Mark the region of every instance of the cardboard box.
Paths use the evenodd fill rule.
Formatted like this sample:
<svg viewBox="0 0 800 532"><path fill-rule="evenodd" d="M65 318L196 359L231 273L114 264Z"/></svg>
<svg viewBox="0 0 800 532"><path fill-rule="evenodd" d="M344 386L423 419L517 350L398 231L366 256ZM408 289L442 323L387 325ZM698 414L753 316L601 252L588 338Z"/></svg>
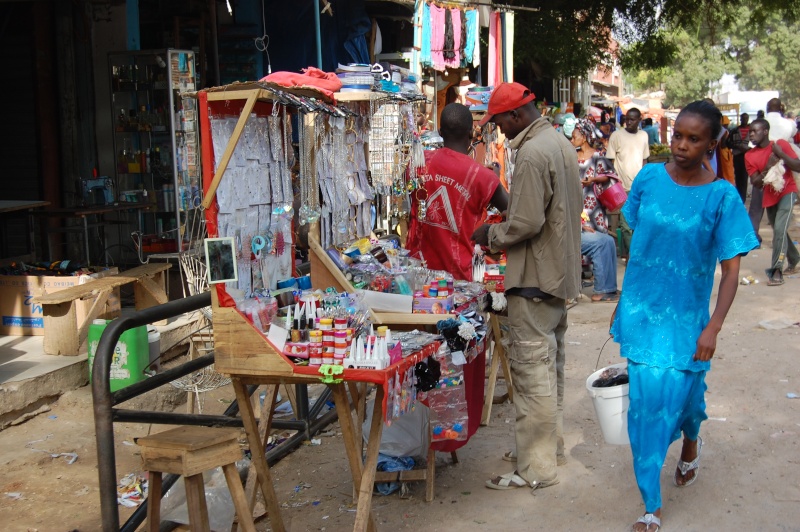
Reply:
<svg viewBox="0 0 800 532"><path fill-rule="evenodd" d="M46 293L52 293L110 275L118 273L118 268L114 267L90 275L72 276L0 276L0 334L20 336L44 335L44 320L41 306L32 302L34 296ZM119 288L115 288L110 295L99 317L107 319L118 317L121 309ZM88 313L94 301L93 299L76 301L77 322L81 323Z"/></svg>
<svg viewBox="0 0 800 532"><path fill-rule="evenodd" d="M409 295L394 294L379 292L368 290L362 290L359 292L363 293L364 301L373 311L377 312L412 313L412 305L413 297Z"/></svg>
<svg viewBox="0 0 800 532"><path fill-rule="evenodd" d="M419 297L415 297L413 301L413 313L422 314L447 314L451 312L453 308L453 296L449 296L445 298Z"/></svg>
<svg viewBox="0 0 800 532"><path fill-rule="evenodd" d="M505 291L504 286L504 275L492 274L484 274L484 282L487 292L496 292L501 293Z"/></svg>

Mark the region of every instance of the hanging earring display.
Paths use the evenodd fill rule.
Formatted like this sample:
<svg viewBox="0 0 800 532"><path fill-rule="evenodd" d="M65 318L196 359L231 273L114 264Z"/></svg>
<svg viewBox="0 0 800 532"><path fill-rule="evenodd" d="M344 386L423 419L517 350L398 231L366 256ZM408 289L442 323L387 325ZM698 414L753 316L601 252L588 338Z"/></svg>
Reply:
<svg viewBox="0 0 800 532"><path fill-rule="evenodd" d="M294 197L291 179L291 169L293 165L293 151L291 148L291 123L287 118L286 106L283 106L282 113L283 136L284 142L284 161L282 177L283 196L284 206L284 213L290 217L293 209L293 201Z"/></svg>
<svg viewBox="0 0 800 532"><path fill-rule="evenodd" d="M305 138L307 133L304 121L299 121L298 126L298 138L299 156L300 160L298 180L300 185L300 195L302 204L298 211L298 221L301 226L306 225L309 221L310 212L311 208L308 199L308 190L310 187L309 165L308 161L309 157L309 153L306 149L306 145Z"/></svg>
<svg viewBox="0 0 800 532"><path fill-rule="evenodd" d="M300 163L305 165L306 187L306 195L301 197L305 200L304 204L309 206L307 219L310 224L316 223L320 218L321 214L319 206L319 188L317 176L316 166L311 163L312 154L316 153L316 148L319 144L318 137L324 130L324 123L322 115L318 114L315 118L315 135L310 135L307 131L304 135L303 147L306 155L305 160Z"/></svg>
<svg viewBox="0 0 800 532"><path fill-rule="evenodd" d="M427 213L427 203L428 195L427 191L423 185L415 191L417 203L417 218L421 223L426 219ZM424 197L419 196L421 192L424 193Z"/></svg>

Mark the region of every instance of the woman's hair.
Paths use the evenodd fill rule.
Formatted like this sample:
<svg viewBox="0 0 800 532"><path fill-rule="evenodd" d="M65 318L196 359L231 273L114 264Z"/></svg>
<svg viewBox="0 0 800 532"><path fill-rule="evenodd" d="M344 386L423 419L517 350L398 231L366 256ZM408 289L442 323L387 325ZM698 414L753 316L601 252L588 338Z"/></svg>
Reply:
<svg viewBox="0 0 800 532"><path fill-rule="evenodd" d="M721 130L722 114L716 106L706 100L699 100L691 103L684 107L678 115L678 119L685 114L692 114L705 119L709 126L711 131L711 139L717 139Z"/></svg>
<svg viewBox="0 0 800 532"><path fill-rule="evenodd" d="M601 148L602 146L601 138L603 134L599 131L591 120L584 118L578 120L575 126L575 130L579 131L584 136L591 147L597 150Z"/></svg>

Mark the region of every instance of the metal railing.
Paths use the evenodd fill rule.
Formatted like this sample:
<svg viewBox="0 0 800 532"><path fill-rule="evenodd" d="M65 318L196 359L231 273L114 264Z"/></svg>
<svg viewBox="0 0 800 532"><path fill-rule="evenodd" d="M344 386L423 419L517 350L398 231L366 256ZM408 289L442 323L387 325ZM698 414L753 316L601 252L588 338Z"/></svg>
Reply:
<svg viewBox="0 0 800 532"><path fill-rule="evenodd" d="M186 414L165 412L119 409L115 406L210 365L215 361L213 353L202 356L112 393L110 389L110 368L115 347L121 335L130 329L208 307L211 303L211 294L207 292L139 311L111 322L106 327L98 344L92 368L92 390L97 450L102 527L105 532L120 531L116 489L117 485L113 422L128 422L181 425L224 426L243 427L242 419L238 417L238 404L235 400L222 415ZM306 384L295 387L298 410L296 420L272 420L272 428L296 430L296 434L268 452L266 456L269 465L273 464L336 419L335 408L320 416L331 392L328 387L310 409ZM132 532L142 523L146 515L147 500L131 516L121 529ZM178 479L179 475L166 475L162 494ZM258 386L248 386L248 391L251 396Z"/></svg>

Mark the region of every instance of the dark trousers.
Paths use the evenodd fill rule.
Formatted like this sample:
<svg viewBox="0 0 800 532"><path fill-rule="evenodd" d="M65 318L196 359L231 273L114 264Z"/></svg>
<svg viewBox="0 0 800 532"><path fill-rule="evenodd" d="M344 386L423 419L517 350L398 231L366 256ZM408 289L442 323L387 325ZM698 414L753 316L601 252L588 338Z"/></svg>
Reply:
<svg viewBox="0 0 800 532"><path fill-rule="evenodd" d="M745 158L744 154L733 155L735 182L736 188L741 198L743 203L745 202L749 180L745 165Z"/></svg>
<svg viewBox="0 0 800 532"><path fill-rule="evenodd" d="M759 234L759 229L761 221L763 217L764 210L763 203L763 188L752 187L749 210L749 216L750 220L759 242L762 240Z"/></svg>

